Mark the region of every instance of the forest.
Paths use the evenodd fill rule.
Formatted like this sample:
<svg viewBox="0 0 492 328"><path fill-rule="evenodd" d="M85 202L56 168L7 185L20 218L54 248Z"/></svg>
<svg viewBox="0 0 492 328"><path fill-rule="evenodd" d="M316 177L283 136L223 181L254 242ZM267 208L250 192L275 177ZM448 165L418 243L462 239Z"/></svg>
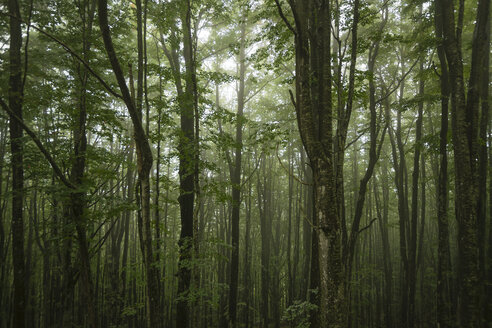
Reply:
<svg viewBox="0 0 492 328"><path fill-rule="evenodd" d="M141 328L294 328L481 328L492 327L492 120L490 116L490 0L5 0L0 4L0 327L11 328Z"/></svg>

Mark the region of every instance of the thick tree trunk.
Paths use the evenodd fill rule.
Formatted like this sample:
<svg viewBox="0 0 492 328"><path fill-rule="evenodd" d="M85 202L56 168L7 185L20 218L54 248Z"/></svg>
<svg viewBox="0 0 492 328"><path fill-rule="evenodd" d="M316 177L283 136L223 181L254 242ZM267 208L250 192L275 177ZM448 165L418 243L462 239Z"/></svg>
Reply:
<svg viewBox="0 0 492 328"><path fill-rule="evenodd" d="M488 101L489 89L489 68L490 60L489 56L486 57L485 64L486 67L485 72L482 77L482 91L481 95L482 115L482 120L488 123L486 124L480 123L482 124L480 137L482 142L480 153L481 170L482 173L483 167L492 167L492 151L486 147L487 139L489 147L492 143L492 125L490 122L490 106ZM485 246L486 244L485 250L488 250L485 261L489 264L487 271L485 273L485 283L486 281L484 309L486 322L492 322L492 237L492 224L489 224L488 237L486 234ZM492 220L492 170L488 169L488 191L489 195L488 203L489 214L488 212L489 222ZM485 202L488 200L484 199L484 203L480 208L484 211L481 215L487 216ZM488 51L490 54L490 32L487 35L489 46ZM480 194L482 194L484 188L487 188L485 182L483 187L481 185ZM490 31L490 19L489 17L488 24L488 31ZM486 125L488 129L484 129L484 125Z"/></svg>
<svg viewBox="0 0 492 328"><path fill-rule="evenodd" d="M318 322L320 327L339 327L343 325L345 312L343 268L341 242L341 224L337 207L335 185L335 164L333 160L333 116L331 93L332 89L331 54L330 48L331 38L331 10L329 1L293 1L289 3L294 16L296 24L295 29L289 25L295 36L296 62L296 110L299 129L302 141L313 169L314 193L314 210L318 219L315 225L318 252L317 257L313 256L313 262L316 261L319 266L311 265L312 277L319 276L319 301L318 320L311 318L312 323ZM311 279L312 286L316 279Z"/></svg>
<svg viewBox="0 0 492 328"><path fill-rule="evenodd" d="M177 326L185 328L189 326L190 318L190 314L189 303L187 299L191 282L191 277L190 262L193 256L194 228L195 172L195 140L195 113L196 77L194 71L194 64L193 49L191 31L191 4L189 0L184 1L184 7L182 15L183 33L183 52L186 69L185 77L186 81L184 100L180 115L181 123L181 135L178 146L179 154L179 162L180 194L178 199L180 207L181 227L181 232L179 241L180 251L180 255L178 267L178 294L180 299L177 303L177 313L176 322Z"/></svg>
<svg viewBox="0 0 492 328"><path fill-rule="evenodd" d="M449 70L451 89L451 105L456 187L455 206L456 217L458 222L459 284L459 315L460 325L472 328L483 326L480 317L479 260L477 228L478 176L478 133L479 121L478 108L480 96L479 88L487 51L487 29L490 12L490 0L480 0L477 9L477 17L472 47L471 71L468 86L468 94L465 99L465 86L461 42L461 20L458 21L458 30L455 32L455 22L453 1L447 0L439 0L439 6L442 17L442 28L444 39L444 48Z"/></svg>
<svg viewBox="0 0 492 328"><path fill-rule="evenodd" d="M437 323L442 327L453 327L456 321L452 305L451 295L452 285L452 274L449 235L448 208L448 160L447 155L449 99L450 93L448 69L443 45L441 42L437 48L437 53L439 58L441 70L440 82L441 94L441 119L440 142L440 153L439 174L437 184L437 205L438 227L438 265L437 288ZM435 16L435 29L437 37L442 37L442 16L441 1L436 1Z"/></svg>
<svg viewBox="0 0 492 328"><path fill-rule="evenodd" d="M480 288L486 292L482 294L481 303L481 309L487 322L492 322L492 308L487 307L487 299L492 298L490 295L491 290L488 289L487 284L488 279L487 278L486 262L487 242L487 188L488 174L487 170L488 164L488 152L491 152L487 148L487 136L490 125L489 91L490 49L490 16L486 27L486 46L484 62L482 70L480 85L480 99L481 111L480 115L478 157L479 159L478 197L479 197L477 206L478 224L479 263L480 277L480 281L486 285ZM492 203L489 202L489 207L492 207ZM489 266L492 267L492 262L489 262Z"/></svg>

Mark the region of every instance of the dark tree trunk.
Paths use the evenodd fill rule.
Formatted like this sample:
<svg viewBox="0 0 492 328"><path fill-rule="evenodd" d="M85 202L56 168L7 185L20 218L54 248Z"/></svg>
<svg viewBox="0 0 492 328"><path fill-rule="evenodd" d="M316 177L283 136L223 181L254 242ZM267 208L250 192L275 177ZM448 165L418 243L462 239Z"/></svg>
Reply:
<svg viewBox="0 0 492 328"><path fill-rule="evenodd" d="M448 65L451 90L451 107L455 170L455 183L456 187L455 210L458 224L459 282L459 317L460 325L472 328L482 326L480 315L479 258L477 228L478 176L478 142L480 86L481 76L487 53L487 29L490 12L490 0L480 0L477 9L477 16L472 47L471 68L468 86L468 94L465 99L465 85L461 44L462 19L455 26L454 4L451 0L439 0L444 41L444 48ZM464 3L460 4L460 18L464 9Z"/></svg>
<svg viewBox="0 0 492 328"><path fill-rule="evenodd" d="M27 293L25 284L26 278L24 251L24 233L23 212L24 190L23 151L23 146L22 142L23 132L21 125L15 119L11 118L9 127L10 127L12 179L12 222L11 226L12 236L13 282L14 289L13 298L13 327L20 328L25 328L25 315L27 307L26 298ZM21 20L18 0L8 0L8 10L10 17L10 37L9 60L10 65L9 82L9 91L8 96L10 109L18 118L22 119L22 108L23 94L21 53L22 39Z"/></svg>
<svg viewBox="0 0 492 328"><path fill-rule="evenodd" d="M412 176L412 188L411 209L410 232L410 240L408 256L408 323L408 328L413 328L416 314L415 307L415 298L417 278L417 237L418 215L418 205L420 169L420 155L423 119L423 100L420 100L418 104L418 112L416 126L416 130L414 150L414 158ZM422 76L419 80L419 96L424 97L424 82ZM424 64L421 59L420 66L420 77L423 74Z"/></svg>
<svg viewBox="0 0 492 328"><path fill-rule="evenodd" d="M71 193L71 203L73 219L76 229L79 248L80 260L80 280L82 296L82 301L81 308L85 310L83 321L90 327L97 327L97 316L95 304L94 291L90 265L90 260L89 247L86 230L87 223L85 211L87 205L85 192L76 190ZM87 141L86 132L87 110L87 93L88 73L87 69L83 66L80 78L79 105L79 111L74 130L73 139L74 159L72 164L71 175L70 179L72 184L80 190L84 189L82 185L86 168L86 159ZM90 49L90 40L95 7L95 2L84 1L81 14L83 29L83 58L87 61Z"/></svg>
<svg viewBox="0 0 492 328"><path fill-rule="evenodd" d="M490 125L489 91L490 49L490 16L487 21L486 32L486 48L484 58L484 63L482 67L481 81L479 82L481 111L480 115L478 155L479 161L478 202L477 207L479 258L480 281L484 284L485 289L480 288L486 292L482 294L481 302L481 306L486 322L492 322L492 316L491 309L487 305L488 299L492 298L490 295L491 290L487 288L487 281L491 282L487 277L486 265L487 263L486 259L487 245L486 236L487 228L487 188L488 174L487 170L488 164L488 152L491 152L487 148L487 136ZM488 262L490 267L492 267L492 262ZM489 207L492 207L492 203L489 202Z"/></svg>
<svg viewBox="0 0 492 328"><path fill-rule="evenodd" d="M288 179L288 217L287 240L287 273L288 277L287 288L287 307L291 305L293 301L294 293L294 284L295 282L293 278L292 260L291 256L292 249L291 245L292 241L292 213L293 191L293 183L291 161L290 150L291 146L289 144L288 155L288 170L289 174Z"/></svg>
<svg viewBox="0 0 492 328"><path fill-rule="evenodd" d="M437 288L437 323L443 327L452 327L456 322L451 300L452 280L452 273L449 236L448 207L448 160L447 155L449 99L450 93L448 69L443 44L439 43L437 49L437 53L439 58L441 71L440 81L441 95L441 119L440 142L440 155L439 172L437 184L437 204L438 226L438 265ZM435 28L437 37L442 37L442 16L441 1L436 1L435 14Z"/></svg>
<svg viewBox="0 0 492 328"><path fill-rule="evenodd" d="M272 218L271 207L271 179L267 179L266 170L267 164L264 153L261 160L262 177L263 181L260 183L260 175L258 175L258 182L257 186L258 190L258 200L260 216L261 251L261 298L260 305L261 311L260 315L261 321L261 327L268 328L269 318L269 308L270 304L269 299L269 293L271 280L270 277L270 260L271 222Z"/></svg>
<svg viewBox="0 0 492 328"><path fill-rule="evenodd" d="M301 163L303 170L305 179L308 184L304 189L303 194L303 199L302 203L305 210L303 214L303 247L304 259L302 271L304 279L301 292L303 300L307 301L309 297L310 281L311 251L313 228L312 226L313 222L313 212L312 208L313 204L312 177L311 169L305 161L304 148L301 151Z"/></svg>
<svg viewBox="0 0 492 328"><path fill-rule="evenodd" d="M244 21L241 24L240 48L239 57L239 88L237 96L238 101L236 118L235 161L234 165L231 169L232 197L231 232L231 242L232 246L229 295L229 327L235 328L237 325L237 298L239 267L239 224L241 197L241 187L242 141L244 114L243 116L245 96L245 78L246 66L245 62L246 58L245 54L246 40L246 25ZM246 19L246 16L241 19Z"/></svg>
<svg viewBox="0 0 492 328"><path fill-rule="evenodd" d="M176 326L185 328L189 326L191 318L190 315L189 302L187 299L190 288L191 280L190 262L193 256L194 228L195 170L195 137L195 110L196 80L194 64L193 49L191 30L191 4L189 0L185 0L182 16L183 32L183 53L186 69L185 77L186 81L184 99L180 114L181 126L181 135L178 146L179 156L179 164L180 194L178 199L180 207L181 227L181 232L179 241L180 251L180 255L178 267L178 295L180 299L177 303L177 309Z"/></svg>
<svg viewBox="0 0 492 328"><path fill-rule="evenodd" d="M148 138L144 130L142 123L142 106L141 102L136 105L134 97L132 98L112 42L108 23L107 0L98 0L98 8L99 24L103 38L105 48L118 84L120 90L122 94L122 98L127 108L131 118L134 130L134 137L137 153L137 168L138 172L137 191L137 203L139 207L139 219L141 241L144 264L146 284L146 326L156 328L161 327L161 312L159 306L160 297L159 292L159 269L154 264L151 227L150 220L151 215L150 210L150 172L153 162L152 154ZM141 40L142 36L141 5L140 0L137 0L137 29L139 41L138 49L140 54L143 50ZM142 59L140 57L139 64L139 72L143 69ZM142 88L142 82L138 85Z"/></svg>
<svg viewBox="0 0 492 328"><path fill-rule="evenodd" d="M492 167L492 151L486 147L486 143L488 138L488 145L492 145L492 125L490 122L490 108L488 100L489 88L489 74L490 54L485 58L485 72L482 77L482 91L481 95L482 115L482 120L488 123L487 124L481 123L481 132L480 136L482 143L480 154L480 161L482 164L480 173L483 174L483 166L487 167ZM484 236L489 240L485 241L486 245L485 250L488 250L485 261L489 264L485 277L486 285L485 292L486 294L484 308L485 318L487 322L492 322L492 239L492 224L489 224L488 236ZM489 222L492 220L492 172L489 168L488 184L488 189L489 197L488 202L489 214L488 212ZM487 216L487 208L484 203L480 208L482 210L481 215ZM488 32L487 38L488 40L488 53L490 53L490 32ZM484 188L487 188L485 182L483 187L481 185L480 194L482 194ZM489 19L487 32L490 31L490 17ZM488 129L483 129L485 124ZM484 175L488 175L486 171ZM486 202L485 198L482 202Z"/></svg>
<svg viewBox="0 0 492 328"><path fill-rule="evenodd" d="M311 271L319 269L319 319L311 321L318 322L321 327L339 327L343 324L345 311L343 269L341 243L341 233L342 229L336 201L335 180L335 166L333 160L333 113L331 93L332 89L331 54L330 48L331 38L331 10L329 1L290 1L289 5L295 18L295 28L289 24L288 26L295 35L296 63L296 110L300 134L313 170L314 194L314 207L318 222L315 226L317 238L318 256L312 259L318 261L319 267L312 266ZM280 5L277 0L277 5L281 13Z"/></svg>
<svg viewBox="0 0 492 328"><path fill-rule="evenodd" d="M382 195L383 199L382 208L382 214L381 211L381 205L379 199L376 180L374 183L374 191L376 203L376 207L380 221L379 224L382 241L383 254L384 272L384 321L387 328L393 327L393 317L392 302L393 294L392 290L393 280L393 271L392 267L389 237L388 209L389 205L389 180L387 174L387 167L385 162L382 166Z"/></svg>
<svg viewBox="0 0 492 328"><path fill-rule="evenodd" d="M251 290L251 254L250 246L251 240L251 223L252 201L252 185L251 178L248 182L248 192L246 206L245 231L244 261L243 281L244 287L244 311L243 322L246 328L250 328L250 324ZM252 162L248 161L248 168L251 172L251 163Z"/></svg>
<svg viewBox="0 0 492 328"><path fill-rule="evenodd" d="M6 201L0 202L0 286L6 286L5 282L7 265L6 265L8 250L8 245L7 240L10 239L6 236L5 225L5 215L4 213ZM7 140L6 136L7 132L7 124L2 118L0 132L0 199L4 199L3 194L3 188L2 190L4 179L3 174L3 170L5 163L5 156L7 145ZM7 294L8 288L0 288L0 318L0 325L7 326L7 304L4 304L4 298Z"/></svg>

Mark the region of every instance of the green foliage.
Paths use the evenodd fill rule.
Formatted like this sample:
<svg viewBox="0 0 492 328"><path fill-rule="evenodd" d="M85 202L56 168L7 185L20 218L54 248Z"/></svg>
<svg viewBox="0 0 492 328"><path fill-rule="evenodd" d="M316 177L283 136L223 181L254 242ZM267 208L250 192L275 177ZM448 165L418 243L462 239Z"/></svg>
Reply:
<svg viewBox="0 0 492 328"><path fill-rule="evenodd" d="M296 300L292 305L285 309L283 316L283 320L289 322L292 327L301 328L310 328L310 313L317 310L318 306L308 301L302 301Z"/></svg>

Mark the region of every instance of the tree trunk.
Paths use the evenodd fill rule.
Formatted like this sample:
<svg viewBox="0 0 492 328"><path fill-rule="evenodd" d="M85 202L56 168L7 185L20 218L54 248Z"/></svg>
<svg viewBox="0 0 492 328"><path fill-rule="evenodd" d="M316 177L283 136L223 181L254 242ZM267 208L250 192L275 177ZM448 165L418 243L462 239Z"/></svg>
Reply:
<svg viewBox="0 0 492 328"><path fill-rule="evenodd" d="M490 12L490 0L482 0L478 2L476 23L472 46L471 67L467 96L465 99L465 86L461 42L462 21L459 19L456 31L453 0L439 0L439 7L442 17L441 21L444 40L444 48L448 65L451 88L451 107L455 170L455 183L456 187L455 210L458 224L459 282L459 319L460 325L472 328L482 326L480 315L479 264L477 226L478 176L478 133L479 121L478 108L480 96L479 86L487 52L487 29ZM464 10L462 5L460 11Z"/></svg>
<svg viewBox="0 0 492 328"><path fill-rule="evenodd" d="M22 143L23 131L21 125L15 119L11 118L9 126L10 127L12 179L12 222L11 226L12 236L13 282L14 287L13 300L13 327L20 328L25 328L25 315L27 307L26 300L27 293L25 284L26 278L24 251L24 230L23 213L24 191L23 148L23 141ZM9 81L9 89L8 96L10 109L16 116L22 119L22 110L23 94L21 53L22 39L21 20L18 0L8 0L8 10L10 17L10 36L9 59L10 66Z"/></svg>
<svg viewBox="0 0 492 328"><path fill-rule="evenodd" d="M271 225L271 198L270 179L267 179L266 172L267 162L263 153L261 161L261 168L263 181L260 183L260 175L258 175L258 199L260 219L261 249L261 298L260 305L261 311L260 315L261 321L261 327L268 328L269 316L269 304L270 274L270 247Z"/></svg>
<svg viewBox="0 0 492 328"><path fill-rule="evenodd" d="M251 178L248 182L248 192L246 206L245 231L244 261L243 281L244 287L244 311L243 322L246 328L250 327L251 287L251 257L250 253L251 234L251 223L252 201L252 185ZM248 161L248 167L250 173L251 171L251 163L252 162Z"/></svg>
<svg viewBox="0 0 492 328"><path fill-rule="evenodd" d="M382 214L380 209L381 205L379 199L376 180L374 183L374 191L376 203L376 207L380 220L379 224L382 241L384 270L384 321L387 328L393 327L392 301L393 295L392 289L393 279L393 271L392 267L389 237L388 207L389 205L389 180L387 174L387 167L385 162L382 166L382 195L383 199L382 208Z"/></svg>
<svg viewBox="0 0 492 328"><path fill-rule="evenodd" d="M89 327L97 327L97 317L96 308L94 304L94 291L90 265L89 242L88 244L86 229L87 222L85 213L87 205L86 198L86 193L82 191L73 191L71 194L71 203L73 219L76 228L80 257L80 279L82 295L82 301L81 308L87 311L83 314L88 317L84 319ZM74 151L74 158L71 171L71 183L79 189L84 190L82 185L86 169L86 161L87 139L86 133L87 111L87 105L86 101L87 95L88 71L83 66L80 78L79 111L73 134L74 143L73 147ZM94 2L90 3L86 0L81 9L81 13L83 28L83 58L87 61L90 49L90 40L95 7Z"/></svg>
<svg viewBox="0 0 492 328"><path fill-rule="evenodd" d="M140 223L142 251L144 260L146 284L146 326L155 328L161 327L162 322L160 319L161 312L159 306L160 297L159 292L159 270L154 264L151 227L150 220L151 216L150 209L150 181L149 176L153 161L150 145L142 124L141 102L136 104L130 93L112 42L110 32L108 21L107 6L107 0L98 0L98 9L99 23L106 51L121 92L123 100L128 110L133 124L134 132L134 137L137 153L137 168L138 172L137 191L138 189L137 202L139 209ZM137 0L137 26L138 38L140 39L138 49L140 54L143 50L141 41L142 35L141 8L141 1ZM139 71L143 69L142 58L139 61Z"/></svg>
<svg viewBox="0 0 492 328"><path fill-rule="evenodd" d="M312 175L311 169L305 161L304 149L301 149L301 164L305 179L308 184L304 189L303 194L303 199L302 203L305 210L303 214L303 247L304 259L302 271L304 279L303 278L302 294L302 300L309 301L310 278L311 251L313 228L312 226L313 222L313 213L312 208L313 204Z"/></svg>
<svg viewBox="0 0 492 328"><path fill-rule="evenodd" d="M456 322L453 309L451 297L452 283L452 274L449 237L448 206L448 160L447 155L449 99L450 94L449 77L446 59L443 44L439 43L437 47L437 53L439 58L441 71L440 81L441 95L441 119L440 142L440 153L439 174L437 184L437 205L438 227L438 265L437 288L437 324L443 327L453 327ZM442 16L441 1L436 1L435 14L435 28L437 37L442 37Z"/></svg>
<svg viewBox="0 0 492 328"><path fill-rule="evenodd" d="M418 215L418 200L419 190L418 192L420 173L420 155L423 119L423 99L421 99L418 104L418 113L416 125L416 130L414 150L414 158L412 176L412 188L411 209L410 232L410 242L408 256L408 300L408 327L413 328L415 320L415 299L417 276L417 237ZM422 59L420 65L419 96L424 97L424 82L422 76L423 76L424 64Z"/></svg>
<svg viewBox="0 0 492 328"><path fill-rule="evenodd" d="M477 213L478 223L479 266L480 274L480 281L486 284L480 289L486 291L482 295L481 302L481 306L486 322L492 322L492 308L487 307L487 299L492 297L490 294L491 290L487 290L487 281L492 282L487 279L486 263L487 241L486 242L487 222L487 188L488 174L487 170L488 164L488 157L487 140L487 134L490 126L489 97L490 43L490 16L486 27L486 46L480 84L480 97L481 109L479 131L479 140L478 153L479 163L478 174L479 176ZM492 203L489 202L489 207L492 207ZM489 266L492 266L492 262L489 262Z"/></svg>
<svg viewBox="0 0 492 328"><path fill-rule="evenodd" d="M243 16L241 26L240 48L239 57L239 87L237 97L238 104L236 117L235 162L233 168L231 168L232 198L231 233L231 242L232 246L229 295L229 327L235 328L237 325L237 298L239 267L239 221L240 215L241 193L242 141L244 114L243 116L245 96L245 78L246 66L245 62L246 58L245 54L246 40L246 26L245 21L246 17Z"/></svg>
<svg viewBox="0 0 492 328"><path fill-rule="evenodd" d="M314 207L318 222L316 226L318 253L317 260L319 267L312 266L311 270L319 268L319 320L311 320L318 321L321 327L339 327L343 325L345 311L343 269L341 249L341 224L336 201L335 180L335 168L333 160L333 113L331 93L332 89L331 54L330 48L331 38L331 10L329 1L290 1L290 6L296 21L295 29L289 25L295 36L296 62L296 110L299 129L302 141L313 169L314 193ZM277 1L280 10L280 5Z"/></svg>
<svg viewBox="0 0 492 328"><path fill-rule="evenodd" d="M181 124L181 135L178 146L179 154L179 164L180 194L178 199L180 207L181 227L181 232L179 241L180 251L180 255L178 267L178 294L180 298L177 303L177 309L176 326L185 328L189 326L190 318L189 302L187 298L190 289L191 279L190 261L192 260L194 233L193 225L194 221L195 177L195 145L195 132L194 128L195 112L194 102L196 91L196 77L194 71L194 66L193 49L191 31L191 4L189 0L184 0L185 5L182 13L183 35L183 52L186 69L185 77L186 81L184 101L180 114Z"/></svg>

